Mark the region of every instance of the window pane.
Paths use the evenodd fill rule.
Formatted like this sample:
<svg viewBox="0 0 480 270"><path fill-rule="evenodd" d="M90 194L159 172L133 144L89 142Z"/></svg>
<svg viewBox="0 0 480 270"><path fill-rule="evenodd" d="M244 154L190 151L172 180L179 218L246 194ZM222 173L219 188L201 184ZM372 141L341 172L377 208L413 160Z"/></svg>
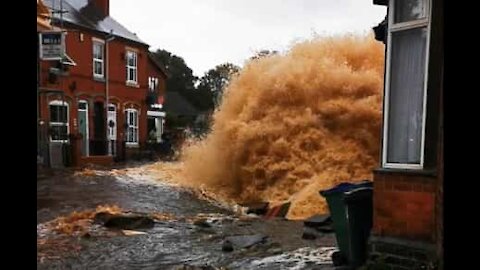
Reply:
<svg viewBox="0 0 480 270"><path fill-rule="evenodd" d="M51 126L50 129L50 133L52 140L66 140L68 139L67 132L67 126Z"/></svg>
<svg viewBox="0 0 480 270"><path fill-rule="evenodd" d="M129 114L129 125L133 126L132 125L134 124L133 119L133 112L130 111Z"/></svg>
<svg viewBox="0 0 480 270"><path fill-rule="evenodd" d="M135 81L134 74L134 70L133 69L129 69L129 75L128 79L131 81Z"/></svg>
<svg viewBox="0 0 480 270"><path fill-rule="evenodd" d="M93 48L93 56L94 58L98 58L99 50L98 46L96 46L98 45L94 43Z"/></svg>
<svg viewBox="0 0 480 270"><path fill-rule="evenodd" d="M66 106L54 105L50 105L50 122L66 122L67 120L67 108Z"/></svg>
<svg viewBox="0 0 480 270"><path fill-rule="evenodd" d="M427 0L395 0L395 7L394 22L397 23L405 22L425 18L426 16L426 12Z"/></svg>
<svg viewBox="0 0 480 270"><path fill-rule="evenodd" d="M50 105L50 122L60 122L59 119L59 106L54 105Z"/></svg>
<svg viewBox="0 0 480 270"><path fill-rule="evenodd" d="M93 50L93 57L97 59L103 59L103 44L98 43L94 43Z"/></svg>
<svg viewBox="0 0 480 270"><path fill-rule="evenodd" d="M411 30L403 31L392 33L391 58L390 85L388 107L388 136L387 163L420 164L423 115L424 82L426 55L426 43L427 31L425 27Z"/></svg>
<svg viewBox="0 0 480 270"><path fill-rule="evenodd" d="M60 106L60 120L61 122L65 122L65 124L68 120L67 113L67 107L65 106Z"/></svg>
<svg viewBox="0 0 480 270"><path fill-rule="evenodd" d="M127 54L127 65L130 66L134 66L135 61L134 58L134 53L130 51L128 51Z"/></svg>
<svg viewBox="0 0 480 270"><path fill-rule="evenodd" d="M101 62L95 61L94 64L94 68L95 74L99 75L103 75L103 63Z"/></svg>
<svg viewBox="0 0 480 270"><path fill-rule="evenodd" d="M128 131L128 137L127 141L129 142L133 142L133 128L129 128Z"/></svg>
<svg viewBox="0 0 480 270"><path fill-rule="evenodd" d="M87 106L87 103L85 102L79 102L79 109L85 110Z"/></svg>

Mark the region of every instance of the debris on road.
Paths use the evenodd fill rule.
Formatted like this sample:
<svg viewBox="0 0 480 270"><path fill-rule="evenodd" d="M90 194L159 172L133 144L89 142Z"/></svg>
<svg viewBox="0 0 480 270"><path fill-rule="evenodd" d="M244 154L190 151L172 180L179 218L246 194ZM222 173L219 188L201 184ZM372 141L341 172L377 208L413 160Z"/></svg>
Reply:
<svg viewBox="0 0 480 270"><path fill-rule="evenodd" d="M144 235L148 233L140 231L128 230L122 230L122 233L126 236Z"/></svg>
<svg viewBox="0 0 480 270"><path fill-rule="evenodd" d="M263 243L267 240L268 236L263 234L253 234L255 235L250 235L230 236L225 238L225 240L222 245L222 250L225 251L233 251L234 249L238 249L249 248L257 244Z"/></svg>

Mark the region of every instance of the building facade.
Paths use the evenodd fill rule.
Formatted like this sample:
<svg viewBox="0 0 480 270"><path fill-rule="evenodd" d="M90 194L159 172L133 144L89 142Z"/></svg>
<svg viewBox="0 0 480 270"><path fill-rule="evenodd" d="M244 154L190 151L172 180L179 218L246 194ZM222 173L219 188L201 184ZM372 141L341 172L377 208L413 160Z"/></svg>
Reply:
<svg viewBox="0 0 480 270"><path fill-rule="evenodd" d="M46 150L41 154L48 156L49 166L56 167L71 163L77 165L88 162L99 163L110 163L116 158L123 159L140 151L146 144L148 139L147 118L153 104L157 104L160 97L164 95L166 74L159 63L151 64L149 46L115 20L109 14L109 0L72 0L56 1L48 0L44 3L52 12L52 24L63 30L65 38L65 55L62 61L40 61L39 82L39 118L40 142ZM155 100L148 99L153 94L157 96ZM72 160L65 159L73 154Z"/></svg>
<svg viewBox="0 0 480 270"><path fill-rule="evenodd" d="M381 27L376 27L376 37L386 43L386 59L382 155L380 167L374 171L374 215L372 236L370 238L370 254L383 257L386 263L396 269L442 269L443 261L443 72L443 0L415 0L411 1L393 0L373 0L374 4L388 6L386 24L383 35L379 33Z"/></svg>

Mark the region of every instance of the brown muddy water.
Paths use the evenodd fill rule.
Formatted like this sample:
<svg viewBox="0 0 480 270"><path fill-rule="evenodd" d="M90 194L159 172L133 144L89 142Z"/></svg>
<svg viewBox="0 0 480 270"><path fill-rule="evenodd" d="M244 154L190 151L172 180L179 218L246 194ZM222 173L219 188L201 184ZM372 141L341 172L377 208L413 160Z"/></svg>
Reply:
<svg viewBox="0 0 480 270"><path fill-rule="evenodd" d="M336 250L334 236L330 234L324 235L314 240L303 240L301 236L303 231L303 223L298 221L279 220L266 220L259 218L247 218L233 211L231 207L224 207L217 203L199 198L194 192L158 179L158 174L144 164L135 164L120 170L92 170L87 173L56 173L53 177L37 180L37 269L176 269L182 265L222 267L229 269L333 269L329 255ZM158 221L152 229L141 230L147 234L131 236L118 235L85 237L62 235L48 228L47 224L56 217L68 215L74 211L92 210L104 204L115 205L125 210L145 213L158 212L180 218ZM266 243L243 250L236 250L228 253L222 251L222 244L225 236L255 234L259 232L268 236ZM201 215L206 216L211 228L199 228L186 220ZM56 239L61 241L62 245L56 244L46 247L41 244Z"/></svg>
<svg viewBox="0 0 480 270"><path fill-rule="evenodd" d="M378 164L381 128L383 87L384 45L374 39L372 35L349 35L320 37L294 44L287 52L247 62L225 90L220 107L214 114L211 131L205 139L186 147L183 152L184 172L183 184L195 187L204 186L214 193L238 202L265 201L278 203L291 202L291 207L287 215L288 219L304 219L316 214L326 213L328 208L325 200L317 194L319 190L326 189L342 182L356 182L372 178L372 171Z"/></svg>

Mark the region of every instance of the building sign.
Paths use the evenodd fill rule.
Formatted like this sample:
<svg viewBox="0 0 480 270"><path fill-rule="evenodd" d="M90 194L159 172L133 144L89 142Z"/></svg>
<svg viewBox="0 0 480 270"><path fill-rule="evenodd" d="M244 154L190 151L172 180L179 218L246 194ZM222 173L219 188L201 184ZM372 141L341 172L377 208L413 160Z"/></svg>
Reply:
<svg viewBox="0 0 480 270"><path fill-rule="evenodd" d="M59 31L54 32L44 32L40 33L40 42L39 46L40 52L40 59L45 60L61 60L64 54L64 42L63 33Z"/></svg>

